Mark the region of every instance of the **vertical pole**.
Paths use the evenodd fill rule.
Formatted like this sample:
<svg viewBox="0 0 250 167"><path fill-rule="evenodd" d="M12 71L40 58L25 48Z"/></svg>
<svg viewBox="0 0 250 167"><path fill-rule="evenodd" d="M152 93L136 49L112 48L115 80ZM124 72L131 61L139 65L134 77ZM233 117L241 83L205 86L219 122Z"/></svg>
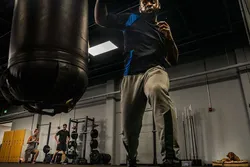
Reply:
<svg viewBox="0 0 250 167"><path fill-rule="evenodd" d="M185 118L185 114L183 111L182 116L183 130L184 134L184 138L185 152L185 160L189 159L186 157L188 157L187 148L186 134ZM184 106L184 111L186 111L186 109Z"/></svg>
<svg viewBox="0 0 250 167"><path fill-rule="evenodd" d="M95 129L95 118L93 118L92 125L92 130Z"/></svg>
<svg viewBox="0 0 250 167"><path fill-rule="evenodd" d="M153 134L153 165L157 165L157 155L156 150L157 152L156 147L156 127L154 119L154 113L152 110L152 114L153 128L152 132Z"/></svg>
<svg viewBox="0 0 250 167"><path fill-rule="evenodd" d="M85 124L84 133L83 134L85 135L84 138L83 153L82 154L84 159L86 159L86 151L87 137L88 121L88 117L87 115L85 119Z"/></svg>
<svg viewBox="0 0 250 167"><path fill-rule="evenodd" d="M51 122L49 122L48 133L47 139L47 143L45 144L49 145L50 136L51 128Z"/></svg>
<svg viewBox="0 0 250 167"><path fill-rule="evenodd" d="M248 7L246 3L243 2L248 2L243 0L238 0L240 8L240 9L242 16L245 27L246 33L248 39L249 45L250 43L250 26L249 24L250 22L248 22L248 17L247 15L248 11Z"/></svg>
<svg viewBox="0 0 250 167"><path fill-rule="evenodd" d="M192 115L191 117L191 121L193 132L194 137L194 141L195 155L195 160L198 160L198 151L196 139L197 139L196 136L196 132L195 128L194 119Z"/></svg>
<svg viewBox="0 0 250 167"><path fill-rule="evenodd" d="M69 125L68 130L70 134L71 128L71 117L69 120L69 124L68 127Z"/></svg>

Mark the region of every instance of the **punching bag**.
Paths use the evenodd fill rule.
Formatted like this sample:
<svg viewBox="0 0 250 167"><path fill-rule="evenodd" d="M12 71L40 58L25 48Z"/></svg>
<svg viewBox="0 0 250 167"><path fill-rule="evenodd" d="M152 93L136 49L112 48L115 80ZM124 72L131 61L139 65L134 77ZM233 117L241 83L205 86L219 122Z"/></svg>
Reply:
<svg viewBox="0 0 250 167"><path fill-rule="evenodd" d="M1 91L6 99L16 105L22 105L31 112L42 114L54 115L63 112L69 112L75 105L77 101L81 98L85 91L88 83L87 71L88 69L88 0L16 0L14 9L11 34L8 65L8 68L1 79Z"/></svg>

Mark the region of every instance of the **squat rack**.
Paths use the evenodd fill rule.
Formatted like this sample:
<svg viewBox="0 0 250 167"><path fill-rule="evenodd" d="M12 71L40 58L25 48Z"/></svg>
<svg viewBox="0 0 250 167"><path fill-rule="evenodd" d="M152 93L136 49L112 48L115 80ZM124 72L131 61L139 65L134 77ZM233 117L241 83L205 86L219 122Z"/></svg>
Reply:
<svg viewBox="0 0 250 167"><path fill-rule="evenodd" d="M84 135L84 140L82 152L82 156L83 156L82 158L86 159L86 149L87 139L88 129L88 125L89 121L92 122L92 129L94 129L97 125L95 123L95 118L89 118L87 115L85 118L69 119L69 128L68 130L70 134L71 130L71 124L74 123L75 123L76 130L75 128L74 132L75 130L75 133L79 133ZM82 132L78 132L78 124L80 123L85 123L84 130Z"/></svg>
<svg viewBox="0 0 250 167"><path fill-rule="evenodd" d="M40 127L43 126L48 126L48 133L46 143L47 147L49 144L50 137L51 129L51 122L47 123L49 124L37 124L37 130L38 128L40 132ZM45 157L46 157L48 153L45 153ZM32 158L33 158L33 157L32 156Z"/></svg>

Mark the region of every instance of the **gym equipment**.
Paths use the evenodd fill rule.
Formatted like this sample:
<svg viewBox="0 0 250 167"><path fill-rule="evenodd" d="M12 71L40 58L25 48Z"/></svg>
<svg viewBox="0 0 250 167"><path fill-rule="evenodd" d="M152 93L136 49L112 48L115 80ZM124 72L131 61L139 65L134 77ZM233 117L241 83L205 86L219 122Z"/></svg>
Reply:
<svg viewBox="0 0 250 167"><path fill-rule="evenodd" d="M67 156L66 154L67 158L71 159L75 159L78 155L76 151L74 150L68 150L67 152Z"/></svg>
<svg viewBox="0 0 250 167"><path fill-rule="evenodd" d="M111 159L111 155L109 154L101 153L100 154L98 150L92 150L91 154L90 155L90 163L93 164L109 164L109 163Z"/></svg>
<svg viewBox="0 0 250 167"><path fill-rule="evenodd" d="M74 130L73 132L72 130L71 137L72 139L76 140L78 138L78 134L76 130Z"/></svg>
<svg viewBox="0 0 250 167"><path fill-rule="evenodd" d="M194 113L192 111L192 106L190 105L189 107L185 107L184 110L185 110L183 115L184 122L186 119L187 132L188 138L186 139L186 135L185 130L186 132L185 121L184 124L184 139L187 140L188 140L189 144L189 150L190 154L187 158L187 161L182 161L182 163L187 163L191 162L192 164L192 166L202 166L202 161L200 158L199 160L198 151L196 139L196 132L194 122ZM186 149L187 151L187 146ZM187 145L187 142L186 143Z"/></svg>
<svg viewBox="0 0 250 167"><path fill-rule="evenodd" d="M93 164L99 164L100 162L100 157L101 159L100 154L98 150L92 150L92 152L90 154L90 163Z"/></svg>
<svg viewBox="0 0 250 167"><path fill-rule="evenodd" d="M91 138L97 138L98 136L98 131L96 129L92 129L91 132Z"/></svg>
<svg viewBox="0 0 250 167"><path fill-rule="evenodd" d="M186 160L188 155L187 154L187 146L186 135L186 131L185 120L185 116L183 112L182 114L182 124L183 122L182 126L183 124L184 139L185 153L185 158ZM185 108L184 110L186 110Z"/></svg>
<svg viewBox="0 0 250 167"><path fill-rule="evenodd" d="M77 128L78 127L74 126L72 127L73 131L77 129Z"/></svg>
<svg viewBox="0 0 250 167"><path fill-rule="evenodd" d="M92 131L95 127L99 126L95 124L95 118L89 118L87 115L85 118L81 118L73 119L70 118L69 123L69 132L70 132L72 128L73 130L71 134L71 138L75 140L75 142L78 137L79 137L78 134L83 134L84 136L83 135L84 140L82 150L81 149L82 153L82 157L79 158L84 159L86 159L86 142L87 144L88 125L89 121L92 122ZM84 128L83 132L78 132L78 128L77 128L79 123L84 123ZM74 123L73 128L72 125L71 127L72 123ZM97 133L98 135L98 130Z"/></svg>
<svg viewBox="0 0 250 167"><path fill-rule="evenodd" d="M59 113L63 112L67 113L74 108L75 105L85 92L88 82L88 0L68 1L70 0L57 0L42 2L44 1L22 0L17 0L15 4L13 15L9 54L8 68L4 73L0 86L6 100L16 105L23 105L29 112L52 116Z"/></svg>
<svg viewBox="0 0 250 167"><path fill-rule="evenodd" d="M75 150L77 147L77 142L75 141L70 141L68 144L68 148L72 148L72 146Z"/></svg>
<svg viewBox="0 0 250 167"><path fill-rule="evenodd" d="M101 162L99 163L104 164L109 164L109 163L111 159L111 155L109 154L101 153L100 156Z"/></svg>
<svg viewBox="0 0 250 167"><path fill-rule="evenodd" d="M46 154L50 152L51 149L49 145L45 145L43 148L43 152Z"/></svg>
<svg viewBox="0 0 250 167"><path fill-rule="evenodd" d="M57 129L60 130L61 129L60 124L61 126L61 121L62 113L60 113L59 125L58 125Z"/></svg>
<svg viewBox="0 0 250 167"><path fill-rule="evenodd" d="M40 129L41 126L48 126L48 132L46 144L43 148L43 152L45 153L45 157L46 159L46 155L50 152L51 149L49 145L50 136L51 128L51 122L47 123L49 124L37 124L37 129ZM45 159L44 160L45 162Z"/></svg>
<svg viewBox="0 0 250 167"><path fill-rule="evenodd" d="M96 139L92 139L90 143L91 150L92 149L96 149L98 146L98 141Z"/></svg>
<svg viewBox="0 0 250 167"><path fill-rule="evenodd" d="M43 162L46 163L50 163L52 159L53 155L54 154L46 154Z"/></svg>
<svg viewBox="0 0 250 167"><path fill-rule="evenodd" d="M83 158L79 158L77 161L78 166L79 165L83 165L87 164L87 160Z"/></svg>

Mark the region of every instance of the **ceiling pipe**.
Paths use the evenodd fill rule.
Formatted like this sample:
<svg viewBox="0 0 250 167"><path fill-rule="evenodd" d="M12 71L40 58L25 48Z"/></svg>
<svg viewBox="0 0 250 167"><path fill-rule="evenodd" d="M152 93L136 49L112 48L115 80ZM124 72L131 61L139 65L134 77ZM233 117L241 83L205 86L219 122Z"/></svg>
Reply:
<svg viewBox="0 0 250 167"><path fill-rule="evenodd" d="M249 45L250 43L250 27L248 26L248 22L246 16L244 8L243 0L238 0L240 8L240 9L242 16L245 27L246 34L248 39ZM246 7L248 10L247 6ZM244 2L246 2L245 0ZM246 3L245 5L247 5ZM250 13L249 14L250 16Z"/></svg>

